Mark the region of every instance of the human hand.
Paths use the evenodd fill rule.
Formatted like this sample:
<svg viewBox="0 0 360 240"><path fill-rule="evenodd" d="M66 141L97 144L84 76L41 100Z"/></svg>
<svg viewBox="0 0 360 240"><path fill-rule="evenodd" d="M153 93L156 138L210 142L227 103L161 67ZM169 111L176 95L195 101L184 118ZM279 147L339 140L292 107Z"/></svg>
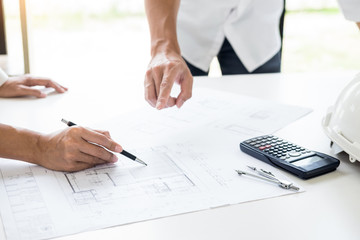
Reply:
<svg viewBox="0 0 360 240"><path fill-rule="evenodd" d="M114 154L104 149L105 148L114 152L122 152L122 146L112 140L109 133L105 131L93 130L77 126L73 126L59 132L47 135L41 135L39 138L39 146L40 150L37 164L49 169L61 171L69 171L71 172L86 169L100 164L117 162L118 158Z"/></svg>
<svg viewBox="0 0 360 240"><path fill-rule="evenodd" d="M55 89L59 93L63 93L68 90L68 89L49 79L45 78L33 77L28 75L24 75L19 77L10 77L0 88L0 97L11 97L30 96L34 96L38 98L45 98L47 95L38 89L30 88L33 86L40 86L51 87Z"/></svg>
<svg viewBox="0 0 360 240"><path fill-rule="evenodd" d="M175 105L179 108L183 105L185 101L192 97L193 78L183 58L178 53L159 53L154 56L149 64L144 83L145 91L145 98L151 106L155 107L160 110L167 107L171 107ZM175 82L181 86L181 93L176 97L171 97L170 95L172 87Z"/></svg>

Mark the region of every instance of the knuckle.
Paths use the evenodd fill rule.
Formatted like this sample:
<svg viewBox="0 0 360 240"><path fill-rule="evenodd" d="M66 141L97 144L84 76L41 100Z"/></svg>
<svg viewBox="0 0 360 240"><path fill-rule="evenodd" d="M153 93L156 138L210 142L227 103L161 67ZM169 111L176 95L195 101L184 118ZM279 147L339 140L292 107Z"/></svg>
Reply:
<svg viewBox="0 0 360 240"><path fill-rule="evenodd" d="M64 143L67 145L71 143L75 138L76 134L77 136L78 131L77 129L69 128L65 135L64 139Z"/></svg>
<svg viewBox="0 0 360 240"><path fill-rule="evenodd" d="M152 69L153 72L158 72L162 71L163 67L160 65L155 65L157 66L153 66Z"/></svg>
<svg viewBox="0 0 360 240"><path fill-rule="evenodd" d="M32 77L27 75L25 76L24 77L24 81L23 79L24 84L29 85L27 84L31 84L32 80Z"/></svg>
<svg viewBox="0 0 360 240"><path fill-rule="evenodd" d="M160 88L167 88L171 85L166 81L162 81L160 85Z"/></svg>
<svg viewBox="0 0 360 240"><path fill-rule="evenodd" d="M187 99L190 99L192 96L192 92L191 91L187 94L186 98L187 96Z"/></svg>
<svg viewBox="0 0 360 240"><path fill-rule="evenodd" d="M146 72L145 77L145 81L151 79L152 75L152 68L149 68Z"/></svg>
<svg viewBox="0 0 360 240"><path fill-rule="evenodd" d="M78 135L82 133L85 129L83 127L79 126L73 126L67 129L69 129L69 135L73 137Z"/></svg>
<svg viewBox="0 0 360 240"><path fill-rule="evenodd" d="M154 84L152 80L150 79L145 79L144 84L145 89L150 89L152 88ZM150 90L146 90L148 91Z"/></svg>
<svg viewBox="0 0 360 240"><path fill-rule="evenodd" d="M165 64L166 68L170 69L174 68L177 64L177 62L173 61L167 61Z"/></svg>

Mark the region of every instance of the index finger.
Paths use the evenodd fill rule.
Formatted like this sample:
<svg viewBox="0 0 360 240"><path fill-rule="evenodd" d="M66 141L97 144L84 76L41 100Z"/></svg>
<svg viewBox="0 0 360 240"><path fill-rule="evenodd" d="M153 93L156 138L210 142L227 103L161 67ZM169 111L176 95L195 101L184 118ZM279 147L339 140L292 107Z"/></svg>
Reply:
<svg viewBox="0 0 360 240"><path fill-rule="evenodd" d="M82 134L82 138L87 141L90 142L97 144L106 148L114 152L122 152L123 149L122 149L121 145L117 143L110 138L109 138L105 135L101 133L93 131L89 129L85 129Z"/></svg>
<svg viewBox="0 0 360 240"><path fill-rule="evenodd" d="M156 104L156 108L160 110L161 109L165 108L168 102L170 95L172 87L175 81L175 79L177 72L172 72L174 73L164 75L164 76L160 85L160 86L157 103Z"/></svg>
<svg viewBox="0 0 360 240"><path fill-rule="evenodd" d="M176 100L176 105L179 109L184 103L184 102L191 98L192 96L193 78L191 74L188 74L182 79L180 83L181 87L181 91Z"/></svg>

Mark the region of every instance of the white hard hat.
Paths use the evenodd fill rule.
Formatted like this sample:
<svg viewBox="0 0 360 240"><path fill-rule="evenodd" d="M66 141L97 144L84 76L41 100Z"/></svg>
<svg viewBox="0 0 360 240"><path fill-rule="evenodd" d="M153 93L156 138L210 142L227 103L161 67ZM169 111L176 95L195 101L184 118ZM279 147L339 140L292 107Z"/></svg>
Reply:
<svg viewBox="0 0 360 240"><path fill-rule="evenodd" d="M360 161L360 72L342 91L334 106L330 107L327 113L322 122L323 129L329 138L344 151L349 154L349 158L351 162Z"/></svg>

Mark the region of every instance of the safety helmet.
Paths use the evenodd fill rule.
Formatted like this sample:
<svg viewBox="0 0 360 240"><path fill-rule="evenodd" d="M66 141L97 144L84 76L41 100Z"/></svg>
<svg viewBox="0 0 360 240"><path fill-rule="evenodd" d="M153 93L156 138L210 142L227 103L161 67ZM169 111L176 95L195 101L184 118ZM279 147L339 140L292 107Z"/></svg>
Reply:
<svg viewBox="0 0 360 240"><path fill-rule="evenodd" d="M338 146L349 155L349 159L351 162L360 161L360 72L342 91L337 100L334 106L330 107L326 115L323 119L322 124L324 130L327 135L331 140L334 143Z"/></svg>

